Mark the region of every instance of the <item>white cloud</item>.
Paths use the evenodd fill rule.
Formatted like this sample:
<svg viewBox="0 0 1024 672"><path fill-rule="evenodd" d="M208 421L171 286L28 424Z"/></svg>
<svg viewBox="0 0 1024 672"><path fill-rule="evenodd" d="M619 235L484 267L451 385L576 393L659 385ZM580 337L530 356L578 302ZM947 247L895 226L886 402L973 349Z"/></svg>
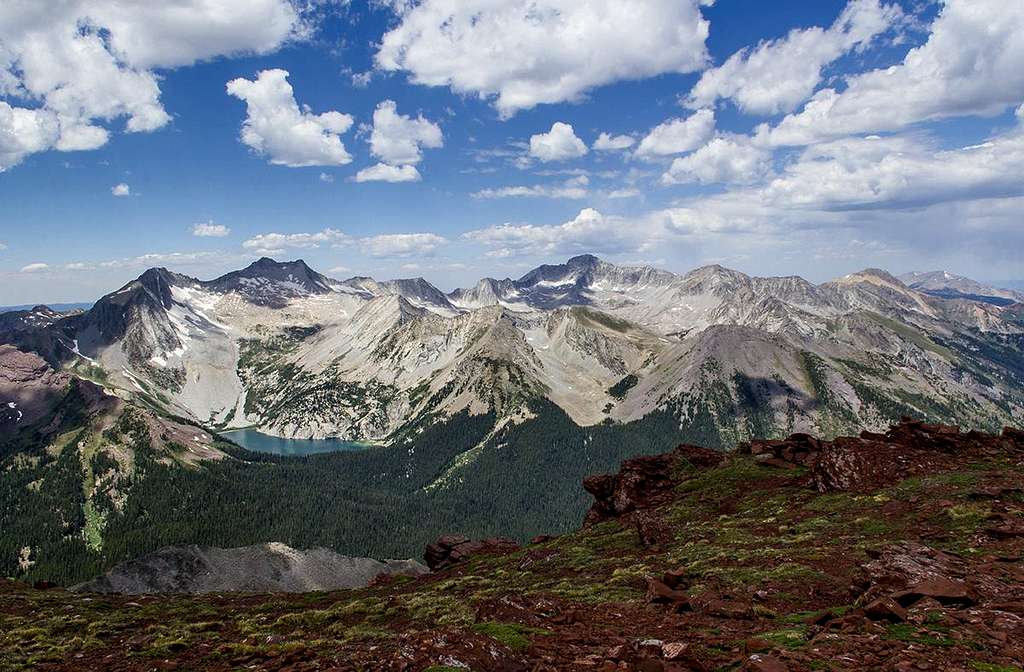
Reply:
<svg viewBox="0 0 1024 672"><path fill-rule="evenodd" d="M334 183L334 177L327 173L321 172L318 179L322 182L327 183Z"/></svg>
<svg viewBox="0 0 1024 672"><path fill-rule="evenodd" d="M442 132L438 125L420 116L414 119L409 116L398 114L395 101L385 99L377 107L373 115L373 128L369 141L372 154L388 165L409 165L419 163L422 159L422 148L439 148L443 146Z"/></svg>
<svg viewBox="0 0 1024 672"><path fill-rule="evenodd" d="M421 175L415 166L410 165L394 166L383 163L379 163L373 166L362 169L353 178L355 182L363 183L361 182L381 181L394 183L409 182L416 182L421 179Z"/></svg>
<svg viewBox="0 0 1024 672"><path fill-rule="evenodd" d="M111 188L111 192L113 196L118 197L125 197L130 196L131 193L129 184L124 183L120 183Z"/></svg>
<svg viewBox="0 0 1024 672"><path fill-rule="evenodd" d="M54 113L41 109L28 109L13 107L4 101L0 101L0 172L17 165L28 155L46 150L55 144L60 135L60 126Z"/></svg>
<svg viewBox="0 0 1024 672"><path fill-rule="evenodd" d="M25 273L37 273L45 271L49 269L49 265L45 263L31 263L21 268L20 272Z"/></svg>
<svg viewBox="0 0 1024 672"><path fill-rule="evenodd" d="M239 78L226 83L227 93L246 102L247 116L243 124L240 140L260 155L267 156L272 164L293 167L343 165L350 163L352 159L343 144L340 135L348 131L354 122L352 116L335 111L315 115L306 107L300 108L295 99L293 89L287 80L289 72L279 69L260 71L255 81Z"/></svg>
<svg viewBox="0 0 1024 672"><path fill-rule="evenodd" d="M765 183L710 196L694 196L669 211L668 232L679 236L734 235L738 234L787 239L795 253L800 237L816 230L861 239L872 236L892 242L894 246L903 240L920 253L925 239L927 248L971 240L988 247L997 257L1024 244L1018 211L1012 210L1024 201L1024 183L1018 177L1024 173L1024 119L1016 128L976 145L942 150L930 137L919 134L884 137L849 138L810 146Z"/></svg>
<svg viewBox="0 0 1024 672"><path fill-rule="evenodd" d="M153 70L179 67L216 56L271 52L291 37L301 37L308 26L289 0L252 0L241 4L233 0L178 0L174 2L128 3L111 0L62 0L58 2L10 1L0 4L0 95L32 101L32 108L19 108L0 102L0 172L18 164L27 154L53 149L68 151L94 149L106 143L111 132L104 124L123 118L126 132L151 132L171 121L160 100L159 76Z"/></svg>
<svg viewBox="0 0 1024 672"><path fill-rule="evenodd" d="M0 241L0 251L5 250L6 250L8 246L4 243L5 242Z"/></svg>
<svg viewBox="0 0 1024 672"><path fill-rule="evenodd" d="M1020 104L1024 96L1024 3L999 0L945 0L926 43L909 51L900 64L848 77L846 88L841 93L832 88L820 89L800 112L785 117L774 129L764 124L758 134L761 141L773 145L803 145L853 134L898 129L922 121L967 115L995 115Z"/></svg>
<svg viewBox="0 0 1024 672"><path fill-rule="evenodd" d="M593 144L593 149L600 151L616 151L628 149L636 143L635 139L628 135L624 135L612 136L606 132L602 132Z"/></svg>
<svg viewBox="0 0 1024 672"><path fill-rule="evenodd" d="M561 122L555 122L549 132L531 136L529 146L529 155L544 162L567 160L581 157L587 154L587 146L580 138L575 135L572 125Z"/></svg>
<svg viewBox="0 0 1024 672"><path fill-rule="evenodd" d="M641 196L641 192L637 189L632 187L628 188L617 189L610 192L606 195L610 199L619 199L632 198Z"/></svg>
<svg viewBox="0 0 1024 672"><path fill-rule="evenodd" d="M699 182L704 184L717 183L752 183L763 177L769 171L771 158L770 153L753 145L746 138L721 136L713 139L705 145L687 156L676 158L661 179L663 184L676 184Z"/></svg>
<svg viewBox="0 0 1024 672"><path fill-rule="evenodd" d="M343 266L336 266L329 269L328 272L333 275L336 274L341 274L350 272L351 270L350 268Z"/></svg>
<svg viewBox="0 0 1024 672"><path fill-rule="evenodd" d="M172 252L170 253L149 253L129 258L106 261L99 264L100 268L148 268L162 266L183 266L201 264L222 260L225 256L221 252L194 252L188 253Z"/></svg>
<svg viewBox="0 0 1024 672"><path fill-rule="evenodd" d="M652 129L648 135L642 139L635 154L642 158L654 158L682 153L694 150L706 142L714 132L715 124L714 112L709 109L702 109L686 118L676 118L665 122Z"/></svg>
<svg viewBox="0 0 1024 672"><path fill-rule="evenodd" d="M536 254L545 255L581 252L595 252L614 253L637 248L640 239L646 235L642 227L629 225L626 221L617 217L607 216L592 208L585 208L580 211L575 218L559 225L503 224L467 232L462 235L465 239L492 247L493 256L500 258L523 254Z"/></svg>
<svg viewBox="0 0 1024 672"><path fill-rule="evenodd" d="M639 79L665 73L685 73L702 69L709 59L704 45L710 26L700 13L698 0L432 0L392 3L400 15L400 23L384 35L376 59L378 69L408 72L412 82L430 86L449 86L456 92L473 94L492 100L503 118L540 104L579 100L590 89L620 80Z"/></svg>
<svg viewBox="0 0 1024 672"><path fill-rule="evenodd" d="M587 189L590 180L584 175L571 178L560 184L550 185L512 186L493 189L483 189L472 194L473 198L484 199L491 199L513 197L527 197L565 199L581 199L587 197L589 193Z"/></svg>
<svg viewBox="0 0 1024 672"><path fill-rule="evenodd" d="M347 244L351 238L339 230L327 228L319 232L311 233L300 233L284 234L275 232L258 235L243 242L242 247L257 254L282 254L287 249L310 249L317 248L322 244L330 244L335 247Z"/></svg>
<svg viewBox="0 0 1024 672"><path fill-rule="evenodd" d="M197 223L193 225L192 232L192 236L203 237L227 237L230 233L230 228L221 224L215 224L211 221L204 223Z"/></svg>
<svg viewBox="0 0 1024 672"><path fill-rule="evenodd" d="M432 233L407 233L405 234L384 234L360 239L360 247L365 254L375 257L407 257L417 255L432 255L438 247L446 242L445 238Z"/></svg>
<svg viewBox="0 0 1024 672"><path fill-rule="evenodd" d="M760 43L754 49L744 49L734 54L721 66L705 71L688 96L686 105L695 109L712 106L718 98L732 99L743 112L758 114L774 114L791 111L799 104L810 97L821 80L823 68L851 50L865 47L877 36L900 22L904 14L897 4L884 5L878 0L851 0L831 27L827 29L816 27L792 30L785 38Z"/></svg>
<svg viewBox="0 0 1024 672"><path fill-rule="evenodd" d="M852 138L811 146L778 177L771 181L761 192L765 201L774 205L837 211L859 209L896 209L927 206L939 203L1024 195L1024 129L1018 127L1011 132L979 145L940 151L915 136Z"/></svg>

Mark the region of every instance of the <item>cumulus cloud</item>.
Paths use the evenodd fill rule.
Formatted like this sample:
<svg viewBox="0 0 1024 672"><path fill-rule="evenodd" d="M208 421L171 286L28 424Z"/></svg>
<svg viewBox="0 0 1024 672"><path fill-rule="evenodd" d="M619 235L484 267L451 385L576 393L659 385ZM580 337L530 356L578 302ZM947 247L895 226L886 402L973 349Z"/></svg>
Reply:
<svg viewBox="0 0 1024 672"><path fill-rule="evenodd" d="M221 224L215 224L211 221L204 223L197 223L192 226L192 235L199 237L227 237L230 233L230 228Z"/></svg>
<svg viewBox="0 0 1024 672"><path fill-rule="evenodd" d="M243 248L257 254L279 254L288 249L309 249L318 248L322 244L329 244L336 247L349 243L351 238L339 230L327 228L318 232L310 233L304 232L300 233L284 234L275 232L258 235L243 242Z"/></svg>
<svg viewBox="0 0 1024 672"><path fill-rule="evenodd" d="M752 183L763 177L769 170L771 158L770 153L753 145L746 138L721 136L713 139L702 147L688 155L674 159L669 169L662 175L661 182L668 185L698 182L703 184L720 183Z"/></svg>
<svg viewBox="0 0 1024 672"><path fill-rule="evenodd" d="M380 181L393 183L410 182L416 182L421 180L421 175L416 167L412 165L394 166L383 163L379 163L373 166L362 169L353 178L355 182L363 182Z"/></svg>
<svg viewBox="0 0 1024 672"><path fill-rule="evenodd" d="M25 273L37 273L45 271L49 269L49 265L45 263L31 263L21 268L20 272Z"/></svg>
<svg viewBox="0 0 1024 672"><path fill-rule="evenodd" d="M760 43L753 49L744 49L734 54L721 66L705 71L684 103L694 109L712 106L719 98L730 99L745 113L772 114L792 111L796 106L810 97L821 80L823 68L851 50L865 47L876 37L902 21L904 14L897 4L883 4L878 0L851 0L832 26L827 29L816 27L792 30L785 38Z"/></svg>
<svg viewBox="0 0 1024 672"><path fill-rule="evenodd" d="M64 0L55 3L13 0L0 6L0 95L32 101L31 109L0 102L0 172L20 163L28 154L53 149L71 151L94 149L108 142L110 131L105 124L123 118L126 132L149 132L165 126L171 119L160 101L159 79L153 70L179 67L216 56L270 52L287 40L307 33L308 26L289 0L252 0L241 4L231 0L178 0L172 3L126 3L113 0Z"/></svg>
<svg viewBox="0 0 1024 672"><path fill-rule="evenodd" d="M439 246L445 243L447 239L432 233L405 233L401 234L384 234L360 239L360 247L365 254L375 257L404 257L433 254Z"/></svg>
<svg viewBox="0 0 1024 672"><path fill-rule="evenodd" d="M561 122L555 122L547 133L538 134L531 136L529 146L529 155L544 162L567 160L581 157L587 154L588 150L586 145L580 138L576 136L572 125Z"/></svg>
<svg viewBox="0 0 1024 672"><path fill-rule="evenodd" d="M129 184L123 183L119 183L111 188L111 192L113 196L118 197L125 197L130 196L131 193Z"/></svg>
<svg viewBox="0 0 1024 672"><path fill-rule="evenodd" d="M18 164L27 156L51 148L60 136L60 127L55 114L46 110L13 107L6 102L0 101L0 173Z"/></svg>
<svg viewBox="0 0 1024 672"><path fill-rule="evenodd" d="M1024 195L1024 130L1018 129L981 144L949 150L938 150L916 137L852 138L811 146L777 178L769 182L762 193L767 202L778 205L829 210L899 209L931 205L939 203Z"/></svg>
<svg viewBox="0 0 1024 672"><path fill-rule="evenodd" d="M229 81L226 86L227 93L244 101L247 106L247 114L239 139L261 156L266 156L271 164L293 167L344 165L350 163L352 159L339 136L348 131L354 122L353 117L336 111L314 114L306 107L300 108L294 96L293 88L287 80L289 72L279 69L260 71L254 81L240 78Z"/></svg>
<svg viewBox="0 0 1024 672"><path fill-rule="evenodd" d="M176 267L201 265L224 260L224 254L220 252L206 252L185 252L149 253L136 256L110 260L94 263L82 263L70 264L64 267L73 270L120 269L150 268L159 266Z"/></svg>
<svg viewBox="0 0 1024 672"><path fill-rule="evenodd" d="M701 146L711 137L715 127L715 113L709 109L702 109L686 118L675 118L656 126L640 143L636 153L638 157L649 159L689 152Z"/></svg>
<svg viewBox="0 0 1024 672"><path fill-rule="evenodd" d="M620 80L639 79L665 73L686 73L702 69L708 61L705 43L710 25L700 13L698 0L437 0L395 3L401 22L384 35L375 58L377 69L407 72L412 82L430 86L449 86L456 92L474 94L483 99L491 99L501 115L507 117L540 104L579 100L590 89Z"/></svg>
<svg viewBox="0 0 1024 672"><path fill-rule="evenodd" d="M628 135L624 135L612 136L608 133L602 132L595 141L592 148L599 151L619 151L627 149L633 146L636 142L634 138Z"/></svg>
<svg viewBox="0 0 1024 672"><path fill-rule="evenodd" d="M550 198L559 199L581 199L587 197L588 193L589 177L582 175L567 180L563 183L551 185L511 186L494 189L490 188L481 190L471 194L475 199L490 199L514 197Z"/></svg>
<svg viewBox="0 0 1024 672"><path fill-rule="evenodd" d="M373 115L373 127L369 140L371 153L383 162L392 166L418 164L422 159L422 148L439 148L443 146L443 136L439 126L421 116L414 119L409 116L398 114L396 103L391 100L384 100L377 107Z"/></svg>
<svg viewBox="0 0 1024 672"><path fill-rule="evenodd" d="M629 226L624 219L605 215L593 208L584 208L573 219L558 225L542 225L506 223L482 229L468 231L462 235L465 239L491 247L496 256L504 257L522 254L562 254L580 252L616 253L636 248L639 240L644 234L640 232L640 227Z"/></svg>
<svg viewBox="0 0 1024 672"><path fill-rule="evenodd" d="M763 124L758 133L761 142L773 145L803 145L853 134L898 129L923 121L966 115L996 115L1024 101L1024 37L1024 3L995 0L946 0L925 44L910 50L900 64L848 77L844 91L828 88L818 91L799 112L787 116L774 128Z"/></svg>
<svg viewBox="0 0 1024 672"><path fill-rule="evenodd" d="M960 241L972 239L991 246L994 240L1015 240L1022 243L1018 214L1012 215L1012 208L1024 201L1024 183L1018 177L1024 173L1024 123L981 144L949 149L940 148L937 142L922 134L854 137L809 146L766 182L714 195L692 197L672 210L667 230L676 235L733 234L775 235L781 238L810 230L851 231L861 238L873 229L881 238L919 241L927 236L936 245L934 231L943 230L943 239Z"/></svg>

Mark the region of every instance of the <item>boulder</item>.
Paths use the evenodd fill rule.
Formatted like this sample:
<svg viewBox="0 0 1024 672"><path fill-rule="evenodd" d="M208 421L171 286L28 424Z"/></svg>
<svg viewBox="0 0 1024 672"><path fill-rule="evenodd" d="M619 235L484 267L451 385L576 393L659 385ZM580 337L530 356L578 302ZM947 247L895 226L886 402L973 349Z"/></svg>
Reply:
<svg viewBox="0 0 1024 672"><path fill-rule="evenodd" d="M679 480L675 467L682 465L703 469L717 466L725 459L721 452L686 444L678 446L673 452L660 455L641 457L623 461L619 473L590 476L583 481L583 488L596 498L584 521L585 527L638 510L651 508L670 499L675 486Z"/></svg>
<svg viewBox="0 0 1024 672"><path fill-rule="evenodd" d="M899 604L896 600L890 597L885 597L872 601L863 608L865 616L872 620L881 620L893 622L905 622L908 618L908 614L905 608Z"/></svg>
<svg viewBox="0 0 1024 672"><path fill-rule="evenodd" d="M502 554L519 550L519 545L515 540L501 537L478 540L473 540L461 535L445 535L427 546L424 553L424 560L431 571L443 569L464 561L473 555L488 554Z"/></svg>

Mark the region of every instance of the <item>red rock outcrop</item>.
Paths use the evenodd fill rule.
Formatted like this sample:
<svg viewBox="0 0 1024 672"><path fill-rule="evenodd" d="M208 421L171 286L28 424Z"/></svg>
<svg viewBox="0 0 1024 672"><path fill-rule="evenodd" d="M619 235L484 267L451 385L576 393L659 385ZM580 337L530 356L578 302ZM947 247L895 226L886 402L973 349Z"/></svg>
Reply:
<svg viewBox="0 0 1024 672"><path fill-rule="evenodd" d="M756 440L740 446L736 452L751 455L762 464L782 468L807 467L810 473L810 485L820 492L849 491L864 491L886 486L911 476L934 472L950 466L967 456L982 457L1008 452L1024 452L1024 432L1006 427L999 436L974 431L962 432L959 427L935 424L905 418L884 433L863 432L857 437L839 437L831 441L822 441L806 434L795 434L783 440Z"/></svg>
<svg viewBox="0 0 1024 672"><path fill-rule="evenodd" d="M514 540L500 537L481 540L473 540L461 535L444 535L432 544L427 545L424 554L425 563L432 571L443 569L464 561L473 555L490 554L503 554L518 550L520 545Z"/></svg>
<svg viewBox="0 0 1024 672"><path fill-rule="evenodd" d="M671 499L674 486L679 482L678 472L684 467L707 468L719 465L725 458L722 452L685 444L668 453L631 459L623 462L619 473L590 476L582 482L584 489L595 497L595 501L585 518L584 527L637 510L652 508Z"/></svg>

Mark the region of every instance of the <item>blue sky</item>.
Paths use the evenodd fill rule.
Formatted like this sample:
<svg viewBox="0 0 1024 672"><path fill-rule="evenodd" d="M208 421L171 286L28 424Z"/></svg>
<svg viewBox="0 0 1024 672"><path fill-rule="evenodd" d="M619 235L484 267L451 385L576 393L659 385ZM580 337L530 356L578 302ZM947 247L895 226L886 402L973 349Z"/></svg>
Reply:
<svg viewBox="0 0 1024 672"><path fill-rule="evenodd" d="M534 265L589 251L618 262L650 262L677 271L715 262L755 274L798 274L819 281L872 265L899 272L940 267L1009 286L1024 281L1024 132L1024 7L995 0L902 1L612 0L431 0L366 3L328 0L173 0L174 15L146 7L119 13L108 0L73 0L57 4L13 0L0 17L0 304L90 300L157 264L205 279L244 265L262 254L305 260L332 276L425 277L447 290L485 276L516 276ZM600 150L600 134L618 139Z"/></svg>

